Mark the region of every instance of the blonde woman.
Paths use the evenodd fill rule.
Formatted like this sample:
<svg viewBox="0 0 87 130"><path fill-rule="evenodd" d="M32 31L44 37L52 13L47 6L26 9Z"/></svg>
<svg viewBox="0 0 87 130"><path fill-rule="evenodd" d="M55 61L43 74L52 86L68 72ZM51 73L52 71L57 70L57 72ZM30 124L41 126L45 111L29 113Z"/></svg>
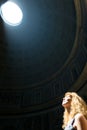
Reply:
<svg viewBox="0 0 87 130"><path fill-rule="evenodd" d="M86 103L77 93L73 92L67 92L67 94L66 92L62 102L62 106L64 107L63 122L62 128L65 130L87 130L87 105Z"/></svg>

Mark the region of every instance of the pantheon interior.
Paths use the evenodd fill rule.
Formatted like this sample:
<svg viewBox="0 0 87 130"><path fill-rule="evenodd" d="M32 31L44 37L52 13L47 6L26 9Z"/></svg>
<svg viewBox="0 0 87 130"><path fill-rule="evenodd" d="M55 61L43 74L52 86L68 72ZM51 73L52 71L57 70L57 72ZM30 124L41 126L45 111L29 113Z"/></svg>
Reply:
<svg viewBox="0 0 87 130"><path fill-rule="evenodd" d="M63 109L61 104L64 94L68 91L72 91L77 92L87 103L87 1L85 0L12 0L20 6L23 12L23 20L19 26L13 26L7 25L0 16L0 130L62 130L62 123Z"/></svg>

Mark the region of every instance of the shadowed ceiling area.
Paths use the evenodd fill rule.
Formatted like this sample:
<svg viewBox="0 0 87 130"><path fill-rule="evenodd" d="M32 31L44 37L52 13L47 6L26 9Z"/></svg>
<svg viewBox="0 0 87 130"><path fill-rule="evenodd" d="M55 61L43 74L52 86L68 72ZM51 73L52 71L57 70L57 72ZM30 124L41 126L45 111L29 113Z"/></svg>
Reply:
<svg viewBox="0 0 87 130"><path fill-rule="evenodd" d="M87 36L87 22L85 8L85 4L82 5L81 1L77 0L73 1L73 0L32 0L22 0L20 1L14 0L20 7L23 12L23 19L22 23L18 26L10 26L4 23L0 16L0 115L23 115L33 113L37 113L40 111L46 111L49 109L53 109L61 104L61 100L63 95L66 91L75 90L79 90L87 80Z"/></svg>
<svg viewBox="0 0 87 130"><path fill-rule="evenodd" d="M10 87L19 87L17 88L25 87L29 87L32 85L37 84L52 78L63 66L66 62L69 57L70 54L73 47L76 33L76 15L74 2L69 0L68 1L64 0L59 0L61 1L55 0L42 1L40 0L30 0L24 1L22 0L22 1L18 3L22 9L24 15L23 20L20 26L14 27L9 26L2 22L0 25L1 26L3 25L2 29L4 33L0 39L1 41L1 51L3 47L3 49L4 57L2 54L1 57L4 60L1 60L1 76L0 80L1 86Z"/></svg>
<svg viewBox="0 0 87 130"><path fill-rule="evenodd" d="M61 104L64 96L65 92L70 91L74 91L80 94L87 102L87 4L86 0L11 0L14 2L22 9L23 15L23 19L22 23L18 26L11 26L5 23L0 16L0 130L62 130L63 108ZM0 4L5 1L7 0L0 0Z"/></svg>

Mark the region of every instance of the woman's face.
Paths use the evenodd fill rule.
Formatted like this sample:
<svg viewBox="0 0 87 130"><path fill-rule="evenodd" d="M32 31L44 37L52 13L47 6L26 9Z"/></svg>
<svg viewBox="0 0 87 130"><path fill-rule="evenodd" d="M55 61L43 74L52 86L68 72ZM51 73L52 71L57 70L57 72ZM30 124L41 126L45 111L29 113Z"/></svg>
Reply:
<svg viewBox="0 0 87 130"><path fill-rule="evenodd" d="M72 100L71 95L67 95L63 98L62 105L65 109L66 108L70 107L71 103L71 98Z"/></svg>

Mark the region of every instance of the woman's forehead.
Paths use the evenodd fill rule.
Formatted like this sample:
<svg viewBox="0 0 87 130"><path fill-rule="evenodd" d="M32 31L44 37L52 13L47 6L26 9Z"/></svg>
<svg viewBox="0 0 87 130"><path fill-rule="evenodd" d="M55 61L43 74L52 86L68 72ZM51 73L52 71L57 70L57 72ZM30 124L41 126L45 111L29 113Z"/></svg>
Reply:
<svg viewBox="0 0 87 130"><path fill-rule="evenodd" d="M65 94L65 97L72 97L72 95L70 94Z"/></svg>

